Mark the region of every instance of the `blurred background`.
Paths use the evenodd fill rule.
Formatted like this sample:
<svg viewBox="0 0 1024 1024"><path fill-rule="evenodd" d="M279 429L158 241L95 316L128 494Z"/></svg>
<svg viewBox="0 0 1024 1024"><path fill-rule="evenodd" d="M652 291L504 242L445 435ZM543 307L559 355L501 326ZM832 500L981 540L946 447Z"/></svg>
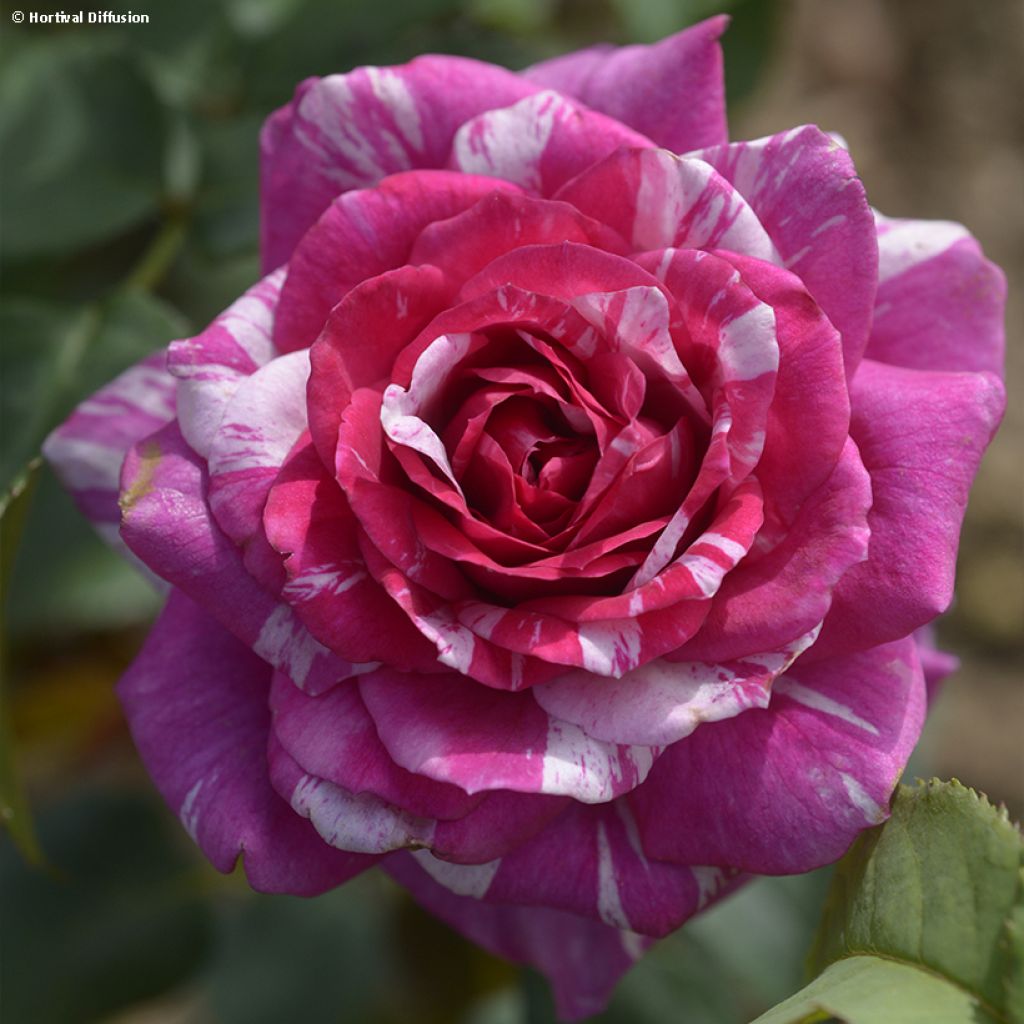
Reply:
<svg viewBox="0 0 1024 1024"><path fill-rule="evenodd" d="M725 44L732 137L754 137L811 121L845 136L873 203L890 215L954 219L966 223L1010 279L1007 419L981 470L964 531L956 606L939 627L942 644L962 657L963 669L946 684L908 774L955 776L1021 815L1024 805L1022 654L1024 650L1024 404L1024 118L1024 5L1018 0L398 0L186 0L101 7L150 14L149 25L14 27L13 10L55 10L24 1L0 4L0 389L0 492L7 491L0 546L5 613L0 784L20 846L0 836L0 1013L13 1023L274 1024L281 1022L517 1024L549 1014L544 990L430 920L383 878L367 877L315 901L252 896L239 874L224 878L207 867L153 791L138 763L112 691L159 604L144 582L99 543L45 470L24 475L42 437L79 399L151 349L199 330L257 277L257 134L265 114L288 100L299 80L364 64L402 62L423 51L460 53L517 67L596 41L651 41L722 9L734 16ZM603 1022L741 1024L797 989L828 874L758 881L664 942L623 982Z"/></svg>

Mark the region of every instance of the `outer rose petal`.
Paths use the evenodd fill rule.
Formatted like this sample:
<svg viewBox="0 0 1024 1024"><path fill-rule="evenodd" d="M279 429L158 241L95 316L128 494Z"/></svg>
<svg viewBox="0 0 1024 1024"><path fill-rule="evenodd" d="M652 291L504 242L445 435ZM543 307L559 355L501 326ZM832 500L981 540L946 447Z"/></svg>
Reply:
<svg viewBox="0 0 1024 1024"><path fill-rule="evenodd" d="M98 392L78 406L68 419L51 433L43 445L43 453L64 485L71 493L80 510L112 546L124 549L118 533L120 518L118 499L121 468L127 451L138 441L162 427L175 416L175 381L166 370L167 351L154 353L122 373Z"/></svg>
<svg viewBox="0 0 1024 1024"><path fill-rule="evenodd" d="M867 344L877 284L878 249L872 211L848 153L837 142L813 126L806 126L755 141L733 143L692 154L710 163L745 198L777 248L785 267L796 274L841 334L848 378L853 374ZM745 255L759 255L745 250Z"/></svg>
<svg viewBox="0 0 1024 1024"><path fill-rule="evenodd" d="M505 69L468 59L442 56L423 56L402 67L358 69L348 74L307 80L300 85L291 104L273 114L261 138L261 222L263 266L269 270L288 260L299 240L340 192L372 185L392 173L419 168L445 167L454 133L465 121L486 110L507 106L538 90L529 81Z"/></svg>
<svg viewBox="0 0 1024 1024"><path fill-rule="evenodd" d="M140 653L117 687L139 753L166 801L177 812L185 828L218 870L229 872L242 853L246 874L254 889L312 896L338 885L375 863L373 858L341 853L325 845L271 788L267 772L266 747L271 718L267 705L271 668L179 592L174 592Z"/></svg>
<svg viewBox="0 0 1024 1024"><path fill-rule="evenodd" d="M623 931L573 914L542 907L512 907L487 904L471 897L455 895L438 883L407 853L391 855L385 863L386 870L411 892L420 904L474 942L500 956L534 966L547 976L554 990L558 1015L565 1020L578 1020L601 1011L622 974L642 955L650 942L630 931Z"/></svg>
<svg viewBox="0 0 1024 1024"><path fill-rule="evenodd" d="M456 894L471 896L489 903L547 907L570 911L615 927L659 937L669 933L730 888L738 872L706 867L672 864L648 859L641 846L636 824L624 800L588 808L574 802L542 832L488 864L458 865L441 861L428 853L416 853L416 859L434 879Z"/></svg>
<svg viewBox="0 0 1024 1024"><path fill-rule="evenodd" d="M855 655L806 665L800 660L792 671L775 682L770 708L749 711L725 722L706 724L663 754L645 784L628 798L638 820L642 843L650 856L675 862L713 864L766 874L799 873L838 859L860 831L885 819L888 799L918 737L925 711L925 682L912 637Z"/></svg>
<svg viewBox="0 0 1024 1024"><path fill-rule="evenodd" d="M268 276L252 287L197 336L172 343L168 352L168 368L178 381L178 421L181 432L192 449L207 458L221 422L226 405L239 383L276 355L271 335L275 313L284 277L283 269Z"/></svg>
<svg viewBox="0 0 1024 1024"><path fill-rule="evenodd" d="M224 417L209 452L210 506L220 525L236 544L245 545L259 530L264 506L271 487L291 448L306 428L306 385L309 374L309 352L300 351L273 360L242 381L225 408Z"/></svg>
<svg viewBox="0 0 1024 1024"><path fill-rule="evenodd" d="M539 84L579 98L590 107L604 113L646 135L657 144L678 153L727 141L722 56L718 41L728 22L728 18L718 15L650 46L596 47L543 62L526 70L523 76Z"/></svg>
<svg viewBox="0 0 1024 1024"><path fill-rule="evenodd" d="M865 359L853 382L851 431L872 478L873 502L868 518L871 535L867 561L846 574L838 586L832 608L813 656L860 650L904 636L946 610L952 597L956 552L970 486L983 453L1001 419L1005 401L1002 384L991 374L945 373L899 368Z"/></svg>
<svg viewBox="0 0 1024 1024"><path fill-rule="evenodd" d="M245 570L240 552L215 523L206 501L206 473L198 457L185 443L175 425L170 425L137 445L127 456L122 477L123 538L130 549L159 576L177 586L260 656L286 672L297 684L311 692L320 692L359 669L332 654L313 639L286 605L280 603Z"/></svg>
<svg viewBox="0 0 1024 1024"><path fill-rule="evenodd" d="M1003 373L1006 280L999 268L985 259L978 244L960 224L940 221L895 220L879 216L879 284L873 326L866 356L881 362L920 369Z"/></svg>

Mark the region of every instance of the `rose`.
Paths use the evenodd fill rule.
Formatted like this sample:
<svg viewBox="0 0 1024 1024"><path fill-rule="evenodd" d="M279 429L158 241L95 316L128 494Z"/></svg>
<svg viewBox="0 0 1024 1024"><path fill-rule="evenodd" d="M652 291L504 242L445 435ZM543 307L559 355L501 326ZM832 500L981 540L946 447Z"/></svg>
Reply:
<svg viewBox="0 0 1024 1024"><path fill-rule="evenodd" d="M957 537L970 480L1001 413L1001 278L960 226L875 217L844 148L811 126L752 143L726 143L718 46L719 18L650 47L583 51L519 74L444 56L305 83L263 131L263 250L267 276L196 338L175 342L87 401L48 441L47 453L86 510L172 588L167 607L119 689L138 748L159 788L214 865L227 871L241 854L254 887L310 895L379 862L441 917L495 952L534 964L551 976L564 1016L593 1012L637 953L752 872L795 873L838 858L860 830L879 821L923 722L925 677L949 667L914 635L949 603Z"/></svg>

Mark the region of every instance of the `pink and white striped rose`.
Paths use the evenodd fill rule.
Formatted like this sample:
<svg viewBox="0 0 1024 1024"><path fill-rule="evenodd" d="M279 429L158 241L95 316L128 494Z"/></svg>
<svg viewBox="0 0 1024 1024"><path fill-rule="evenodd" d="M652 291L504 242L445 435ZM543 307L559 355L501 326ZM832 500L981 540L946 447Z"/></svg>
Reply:
<svg viewBox="0 0 1024 1024"><path fill-rule="evenodd" d="M437 56L305 82L264 128L262 232L266 276L197 337L174 342L87 401L50 437L45 451L87 513L170 586L169 603L119 689L136 742L157 786L213 864L228 871L242 852L249 881L260 890L313 895L379 863L443 919L497 953L534 964L549 975L566 1018L599 1010L618 976L647 946L753 873L798 873L838 858L861 830L880 821L925 716L925 676L915 632L947 606L967 488L1001 414L1003 278L958 224L887 220L872 212L847 151L811 125L745 144L727 142L718 38L725 20L712 19L653 46L586 50L516 73L469 60Z"/></svg>

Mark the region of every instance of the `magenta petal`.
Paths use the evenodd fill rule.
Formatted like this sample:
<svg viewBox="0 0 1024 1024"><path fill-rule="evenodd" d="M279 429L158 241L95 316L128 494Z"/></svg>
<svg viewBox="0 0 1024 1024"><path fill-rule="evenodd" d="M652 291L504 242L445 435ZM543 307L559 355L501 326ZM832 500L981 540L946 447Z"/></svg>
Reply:
<svg viewBox="0 0 1024 1024"><path fill-rule="evenodd" d="M727 26L727 17L716 16L654 44L622 47L596 47L543 62L526 70L523 75L532 81L570 95L646 135L658 145L678 153L727 141L722 53L717 40Z"/></svg>
<svg viewBox="0 0 1024 1024"><path fill-rule="evenodd" d="M283 605L246 572L241 554L215 522L206 501L206 475L202 463L172 424L138 444L127 456L122 477L122 536L130 549L159 576L178 587L264 659L287 673L296 684L317 693L351 674L355 668L315 642L287 605Z"/></svg>
<svg viewBox="0 0 1024 1024"><path fill-rule="evenodd" d="M540 708L529 692L509 693L486 687L455 673L423 677L382 668L359 678L360 692L385 747L395 762L408 770L459 786L470 793L499 789L570 796L584 803L606 802L638 785L646 776L658 751L649 747L608 744L587 737L578 727L552 718Z"/></svg>
<svg viewBox="0 0 1024 1024"><path fill-rule="evenodd" d="M177 403L179 427L188 444L199 454L207 458L227 404L240 382L276 355L271 335L275 313L284 277L282 270L265 277L233 303L196 337L173 342L168 351L167 367L177 380Z"/></svg>
<svg viewBox="0 0 1024 1024"><path fill-rule="evenodd" d="M852 442L848 443L831 477L807 498L784 539L765 555L756 550L726 576L699 634L672 656L673 660L714 661L738 660L788 644L821 623L830 606L834 588L843 575L866 557L870 532L867 525L871 496L871 481Z"/></svg>
<svg viewBox="0 0 1024 1024"><path fill-rule="evenodd" d="M446 171L424 171L393 176L371 189L345 193L333 202L297 246L289 262L274 325L274 341L282 352L311 346L321 332L330 312L357 284L405 265L418 234L431 223L455 216L496 190L512 190L516 186L492 179ZM400 319L401 308L396 304L394 315Z"/></svg>
<svg viewBox="0 0 1024 1024"><path fill-rule="evenodd" d="M208 459L210 479L209 496L210 506L219 524L237 545L245 545L259 531L264 507L272 485L291 448L306 429L306 384L309 374L309 352L301 351L272 360L240 383L225 407L223 419L211 445Z"/></svg>
<svg viewBox="0 0 1024 1024"><path fill-rule="evenodd" d="M175 416L175 381L166 370L167 352L160 350L124 372L76 408L66 421L52 432L43 444L43 453L64 485L71 493L81 511L114 547L122 547L117 528L120 518L118 498L121 469L127 451L138 441L162 427Z"/></svg>
<svg viewBox="0 0 1024 1024"><path fill-rule="evenodd" d="M919 369L1002 373L1003 364L1006 281L1000 269L984 258L979 245L960 224L938 221L897 220L879 217L879 284L873 326L866 356L881 362Z"/></svg>
<svg viewBox="0 0 1024 1024"><path fill-rule="evenodd" d="M712 165L745 198L777 248L782 264L799 277L842 336L847 374L852 376L867 344L877 285L878 249L873 215L849 155L837 142L812 125L758 140L728 144L694 154ZM736 250L748 255L760 255L747 250Z"/></svg>
<svg viewBox="0 0 1024 1024"><path fill-rule="evenodd" d="M241 854L250 884L260 891L313 895L332 888L372 865L375 859L339 853L324 844L315 833L271 788L267 772L266 747L271 718L267 703L271 668L179 592L174 592L139 655L117 687L139 753L165 800L178 814L184 826L219 871L230 872Z"/></svg>
<svg viewBox="0 0 1024 1024"><path fill-rule="evenodd" d="M346 74L306 80L298 87L292 103L270 116L261 139L261 225L263 266L269 270L288 260L299 240L340 192L371 186L388 175L412 169L445 167L454 134L465 121L486 110L507 106L538 90L533 84L505 69L468 59L444 56L423 56L401 67L365 67Z"/></svg>
<svg viewBox="0 0 1024 1024"><path fill-rule="evenodd" d="M716 864L764 874L800 873L838 859L860 831L886 819L890 795L918 738L925 711L925 684L914 641L908 638L858 654L807 665L801 661L775 683L770 708L749 711L726 721L704 725L662 754L644 785L629 797L649 856L681 863Z"/></svg>
<svg viewBox="0 0 1024 1024"><path fill-rule="evenodd" d="M907 635L946 609L951 601L959 534L971 483L983 453L1002 417L1005 399L1001 383L991 374L933 372L895 367L865 359L853 381L851 434L872 477L873 502L868 519L871 535L867 561L851 570L841 581L820 639L821 651L831 654L862 649Z"/></svg>
<svg viewBox="0 0 1024 1024"><path fill-rule="evenodd" d="M472 941L505 959L532 965L546 975L553 986L559 1018L569 1022L601 1012L622 974L643 954L649 942L641 937L573 914L544 907L518 907L491 905L469 896L457 896L431 878L412 856L403 853L389 857L385 866L388 872L410 890L419 903Z"/></svg>
<svg viewBox="0 0 1024 1024"><path fill-rule="evenodd" d="M469 896L494 904L540 906L569 911L614 927L657 937L665 935L734 886L735 870L673 864L648 858L640 843L636 823L625 801L594 807L573 804L539 833L487 864L462 865L443 862L430 853L415 853L416 861L438 882L457 895Z"/></svg>
<svg viewBox="0 0 1024 1024"><path fill-rule="evenodd" d="M274 732L284 748L306 772L334 783L354 794L366 792L418 816L446 819L462 817L481 801L481 797L472 798L459 788L407 772L392 761L377 735L373 720L367 711L354 682L348 682L316 697L304 694L288 678L276 673L271 690L271 704L274 714Z"/></svg>
<svg viewBox="0 0 1024 1024"><path fill-rule="evenodd" d="M454 168L468 174L485 175L509 181L535 194L552 195L563 183L620 147L649 148L650 140L610 118L581 106L555 92L545 91L525 98L510 107L485 112L463 125L455 135L451 163Z"/></svg>

